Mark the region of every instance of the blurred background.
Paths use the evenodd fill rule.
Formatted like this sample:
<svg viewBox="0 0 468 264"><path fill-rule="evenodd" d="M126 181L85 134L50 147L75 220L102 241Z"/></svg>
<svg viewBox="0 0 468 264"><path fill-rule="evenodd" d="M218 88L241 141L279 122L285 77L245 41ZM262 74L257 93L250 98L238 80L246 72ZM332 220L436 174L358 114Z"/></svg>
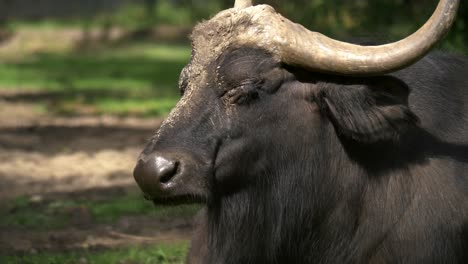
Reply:
<svg viewBox="0 0 468 264"><path fill-rule="evenodd" d="M0 200L0 263L183 263L191 230L191 221L199 206L157 207L144 200L133 181L132 172L138 153L178 99L177 81L180 70L188 61L190 54L190 44L187 37L194 24L232 6L233 0L88 0L72 1L54 0L0 0ZM308 27L338 39L363 39L372 38L380 42L393 41L412 33L431 15L438 0L302 0L290 1L268 0L262 2L270 4L287 17ZM459 16L453 29L439 48L462 56L468 53L468 3L462 1Z"/></svg>

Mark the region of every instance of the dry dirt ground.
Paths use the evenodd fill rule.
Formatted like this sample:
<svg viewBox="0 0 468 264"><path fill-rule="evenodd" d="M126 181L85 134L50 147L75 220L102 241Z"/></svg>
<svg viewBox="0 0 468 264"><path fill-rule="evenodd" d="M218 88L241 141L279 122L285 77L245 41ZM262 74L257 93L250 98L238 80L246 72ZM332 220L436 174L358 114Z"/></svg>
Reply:
<svg viewBox="0 0 468 264"><path fill-rule="evenodd" d="M108 117L57 117L35 111L31 105L19 102L8 102L1 97L9 96L4 92L0 97L0 198L3 203L9 203L16 197L20 196L43 200L96 196L117 197L129 189L136 189L132 173L136 158L148 139L160 123L162 119L148 119ZM88 212L78 211L74 213L75 222L66 228L54 231L32 231L27 229L4 227L0 228L0 253L35 252L45 250L72 250L78 248L109 248L120 246L188 239L191 228L191 219L160 219L156 221L149 216L133 216L125 217L110 225L94 224L89 220Z"/></svg>

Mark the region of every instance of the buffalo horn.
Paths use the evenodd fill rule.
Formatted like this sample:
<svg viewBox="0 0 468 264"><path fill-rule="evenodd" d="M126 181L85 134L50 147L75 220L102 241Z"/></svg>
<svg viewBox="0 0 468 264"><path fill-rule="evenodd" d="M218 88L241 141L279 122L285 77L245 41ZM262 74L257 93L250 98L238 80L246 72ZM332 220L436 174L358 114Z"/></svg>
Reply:
<svg viewBox="0 0 468 264"><path fill-rule="evenodd" d="M252 0L236 0L235 3L234 8L241 9L242 9L252 6Z"/></svg>
<svg viewBox="0 0 468 264"><path fill-rule="evenodd" d="M411 65L430 51L448 32L455 18L459 4L459 0L440 0L436 10L428 21L417 31L411 35L399 41L389 44L373 46L361 46L335 40L316 32L311 32L300 25L291 23L281 29L285 41L281 45L279 50L281 59L286 63L306 68L311 70L343 75L364 76L383 74L395 71ZM240 1L236 1L236 6L244 6L252 1Z"/></svg>

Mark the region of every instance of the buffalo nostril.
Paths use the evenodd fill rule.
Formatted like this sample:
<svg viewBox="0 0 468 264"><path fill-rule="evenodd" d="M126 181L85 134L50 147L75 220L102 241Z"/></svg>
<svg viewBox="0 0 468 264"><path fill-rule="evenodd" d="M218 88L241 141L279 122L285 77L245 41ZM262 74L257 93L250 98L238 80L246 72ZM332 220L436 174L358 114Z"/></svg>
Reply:
<svg viewBox="0 0 468 264"><path fill-rule="evenodd" d="M162 157L156 157L155 164L156 174L158 179L160 183L165 184L167 184L176 174L178 167L179 163L176 161L166 159Z"/></svg>

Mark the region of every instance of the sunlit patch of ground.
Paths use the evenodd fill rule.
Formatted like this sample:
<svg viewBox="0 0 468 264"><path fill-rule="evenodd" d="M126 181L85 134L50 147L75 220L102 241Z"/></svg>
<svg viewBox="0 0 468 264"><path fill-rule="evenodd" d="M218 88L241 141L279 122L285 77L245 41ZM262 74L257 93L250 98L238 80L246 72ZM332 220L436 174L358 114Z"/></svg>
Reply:
<svg viewBox="0 0 468 264"><path fill-rule="evenodd" d="M106 116L94 117L65 117L59 118L43 113L33 112L27 104L3 104L0 108L0 115L2 119L0 126L0 179L4 184L0 184L0 197L11 197L20 194L30 194L40 192L72 191L77 189L132 184L134 181L131 173L139 152L162 120L157 118L152 119L122 118Z"/></svg>

